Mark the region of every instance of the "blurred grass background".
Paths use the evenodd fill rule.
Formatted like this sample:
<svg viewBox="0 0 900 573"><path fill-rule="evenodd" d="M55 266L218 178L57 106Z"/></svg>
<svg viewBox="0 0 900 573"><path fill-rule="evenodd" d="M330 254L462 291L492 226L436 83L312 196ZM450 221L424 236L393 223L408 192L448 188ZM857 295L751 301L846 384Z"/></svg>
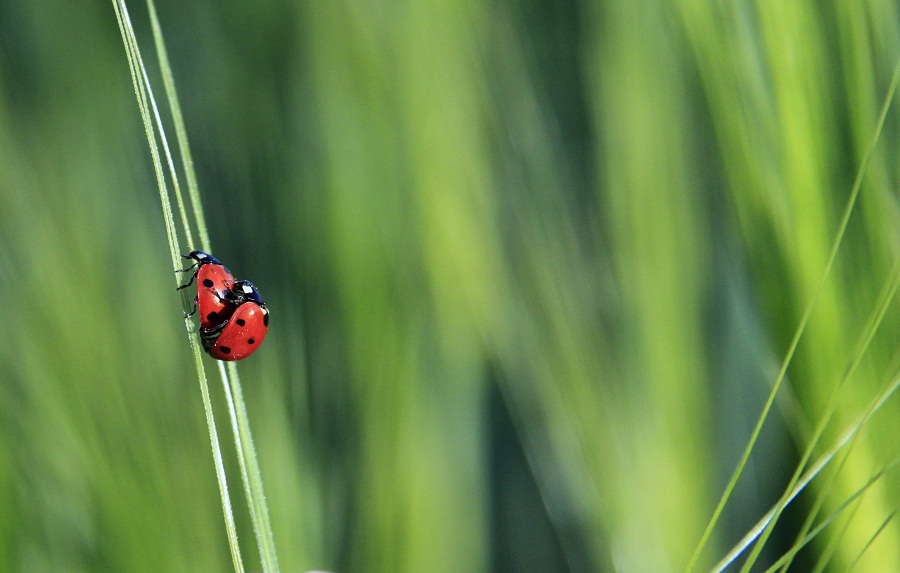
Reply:
<svg viewBox="0 0 900 573"><path fill-rule="evenodd" d="M791 338L823 272L837 225L900 55L900 9L891 1L698 2L694 0L339 2L158 0L157 6L180 94L216 257L260 287L273 313L266 346L240 366L283 571L662 571L683 570L745 445ZM111 3L13 2L0 2L0 275L7 286L0 360L0 571L229 571L231 567L200 400L167 256L162 214ZM850 363L900 251L898 199L900 111L891 108L845 239L754 454L699 566L710 567L775 503ZM865 547L857 571L889 571L900 562L900 525L887 520L900 505L900 479L890 471L798 557L794 568L844 571ZM788 548L821 494L828 514L897 456L897 404L891 401L866 427L847 459L793 503L762 556L767 565ZM895 300L839 398L823 451L897 374L900 310ZM258 559L232 458L230 482L249 570ZM129 3L147 63L154 60L144 4Z"/></svg>

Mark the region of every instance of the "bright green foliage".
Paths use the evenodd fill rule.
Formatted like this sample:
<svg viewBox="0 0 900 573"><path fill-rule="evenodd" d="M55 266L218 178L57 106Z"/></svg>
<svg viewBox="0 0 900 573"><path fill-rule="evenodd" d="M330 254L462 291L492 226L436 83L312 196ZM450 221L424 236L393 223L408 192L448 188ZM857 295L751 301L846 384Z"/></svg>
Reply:
<svg viewBox="0 0 900 573"><path fill-rule="evenodd" d="M900 102L893 100L877 129L900 55L900 10L894 2L632 0L578 1L230 2L155 2L180 99L214 255L260 288L272 312L266 346L238 366L282 571L415 572L505 571L673 571L710 569L774 507L795 475L806 485L781 516L756 561L756 569L886 571L900 562L897 402L888 393L900 370L900 309L896 297L900 243ZM0 571L228 571L232 568L203 410L175 287L154 176L111 4L0 1L0 275L5 281L5 340L0 346ZM210 385L246 571L261 569L220 385ZM756 425L803 317L806 324L751 454L702 548L697 548ZM158 99L164 98L145 4L128 4ZM859 192L827 277L825 273L849 198L868 152Z"/></svg>

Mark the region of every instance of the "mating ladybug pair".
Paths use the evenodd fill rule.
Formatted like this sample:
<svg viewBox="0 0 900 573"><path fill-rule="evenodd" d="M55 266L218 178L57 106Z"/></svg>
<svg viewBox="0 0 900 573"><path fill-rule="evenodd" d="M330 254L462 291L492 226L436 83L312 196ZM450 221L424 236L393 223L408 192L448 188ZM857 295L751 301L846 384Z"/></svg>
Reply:
<svg viewBox="0 0 900 573"><path fill-rule="evenodd" d="M189 281L177 289L181 290L188 287L196 280L198 292L196 296L194 309L188 316L199 312L200 324L199 333L203 347L213 358L225 361L236 361L247 357L258 348L266 336L269 322L269 313L258 290L251 282L244 280L236 281L228 269L212 256L201 251L193 251L183 257L197 262L180 272L194 271Z"/></svg>

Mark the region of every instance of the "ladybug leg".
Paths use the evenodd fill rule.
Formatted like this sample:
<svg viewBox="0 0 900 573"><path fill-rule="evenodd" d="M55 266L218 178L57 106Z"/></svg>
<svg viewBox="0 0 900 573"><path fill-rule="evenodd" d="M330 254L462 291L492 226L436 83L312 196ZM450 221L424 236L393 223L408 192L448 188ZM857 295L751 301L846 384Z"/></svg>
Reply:
<svg viewBox="0 0 900 573"><path fill-rule="evenodd" d="M227 296L232 293L230 289L225 291L225 297L216 290L212 288L209 289L218 300L219 302L226 303L231 303L235 302L233 297Z"/></svg>
<svg viewBox="0 0 900 573"><path fill-rule="evenodd" d="M196 295L193 300L194 300L193 309L190 313L185 315L184 318L188 318L192 316L196 313L198 309L197 300L198 300Z"/></svg>
<svg viewBox="0 0 900 573"><path fill-rule="evenodd" d="M195 262L195 263L184 269L177 270L176 272L187 272L194 269L198 267L200 263L199 262ZM186 257L182 256L184 257L182 258L188 258Z"/></svg>
<svg viewBox="0 0 900 573"><path fill-rule="evenodd" d="M186 284L180 286L175 290L181 290L191 285L196 277L199 270L200 262L198 261L186 268L177 270L176 273L181 273L188 272L193 270L194 272L190 279ZM188 255L182 255L182 258L194 261L195 257Z"/></svg>
<svg viewBox="0 0 900 573"><path fill-rule="evenodd" d="M177 290L181 290L186 288L192 284L197 276L197 272L194 272L189 281L183 285L180 286L175 289ZM181 271L178 272L183 272L191 269L185 269Z"/></svg>

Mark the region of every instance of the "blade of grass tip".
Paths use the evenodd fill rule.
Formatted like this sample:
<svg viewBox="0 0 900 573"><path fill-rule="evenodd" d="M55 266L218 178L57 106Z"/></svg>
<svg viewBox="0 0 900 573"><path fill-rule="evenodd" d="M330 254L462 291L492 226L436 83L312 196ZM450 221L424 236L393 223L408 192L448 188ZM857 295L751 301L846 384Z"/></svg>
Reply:
<svg viewBox="0 0 900 573"><path fill-rule="evenodd" d="M860 431L864 425L900 387L900 372L895 372L892 383L874 400L863 414L845 432L832 448L820 457L797 482L789 493L787 503L791 502L836 456L853 438ZM752 528L711 571L718 573L722 571L732 563L760 534L771 522L778 506L776 505Z"/></svg>
<svg viewBox="0 0 900 573"><path fill-rule="evenodd" d="M829 276L858 197L866 167L872 152L879 138L892 100L900 80L900 62L893 71L892 79L870 142L861 160L851 192L848 198L820 279L812 296L806 306L784 357L778 374L762 410L746 447L716 507L686 568L688 572L693 571L705 546L727 503L730 498L755 446L772 405L815 307L823 291L826 280ZM763 537L767 538L781 510L776 506L774 518L763 533ZM758 543L754 550L756 556L762 548ZM794 484L799 472L795 472ZM792 486L785 489L790 492Z"/></svg>
<svg viewBox="0 0 900 573"><path fill-rule="evenodd" d="M835 260L859 194L866 169L870 157L880 138L881 132L900 80L900 62L895 67L890 86L886 95L871 139L859 166L853 186L831 247L826 265L811 302L804 314L804 320L808 320L815 302L819 297ZM776 514L759 539L741 570L742 573L749 572L763 548L780 516L784 506L780 504L776 508ZM791 481L794 482L799 476L801 468L797 468ZM786 494L793 485L789 483Z"/></svg>
<svg viewBox="0 0 900 573"><path fill-rule="evenodd" d="M899 510L895 508L888 516L863 547L847 568L847 573L851 573L867 551L878 537L886 528L896 515Z"/></svg>
<svg viewBox="0 0 900 573"><path fill-rule="evenodd" d="M220 368L229 406L242 477L263 567L266 573L277 572L279 569L273 534L258 459L252 437L249 420L235 363L231 362L228 365L228 377L221 363ZM228 385L229 377L231 381L230 391Z"/></svg>
<svg viewBox="0 0 900 573"><path fill-rule="evenodd" d="M840 382L832 393L826 410L816 429L814 436L807 445L798 467L804 467L824 432L825 427L829 424L840 402L840 391L846 386L862 359L890 306L900 285L900 259L896 259L887 280L878 297L871 313L867 319L855 347L851 360ZM839 472L836 472L821 489L816 501L809 511L806 518L797 535L798 540L804 537L814 521L823 504L827 493L834 483ZM788 559L781 571L786 571L792 562Z"/></svg>
<svg viewBox="0 0 900 573"><path fill-rule="evenodd" d="M201 244L201 248L206 251L210 251L210 243L198 185L188 142L186 130L175 87L174 80L157 14L153 0L147 0L153 35L162 75L164 86L173 120L178 144L187 182L189 195Z"/></svg>
<svg viewBox="0 0 900 573"><path fill-rule="evenodd" d="M146 73L141 74L144 82L138 80L138 70L144 68L128 12L123 0L112 0L125 47L136 95L150 148L158 183L174 270L179 268L177 235L160 158L147 101L151 102L155 110L156 105ZM243 567L220 448L209 396L208 386L199 347L190 321L186 316L185 321L203 399L224 515L226 523L226 529L235 570L239 573L243 573ZM157 124L162 131L161 122Z"/></svg>
<svg viewBox="0 0 900 573"><path fill-rule="evenodd" d="M858 489L845 500L814 529L805 536L799 543L795 543L790 550L765 571L765 573L771 573L783 566L787 560L792 558L849 507L857 502L865 492L897 464L900 458L896 458L873 475L863 486Z"/></svg>

